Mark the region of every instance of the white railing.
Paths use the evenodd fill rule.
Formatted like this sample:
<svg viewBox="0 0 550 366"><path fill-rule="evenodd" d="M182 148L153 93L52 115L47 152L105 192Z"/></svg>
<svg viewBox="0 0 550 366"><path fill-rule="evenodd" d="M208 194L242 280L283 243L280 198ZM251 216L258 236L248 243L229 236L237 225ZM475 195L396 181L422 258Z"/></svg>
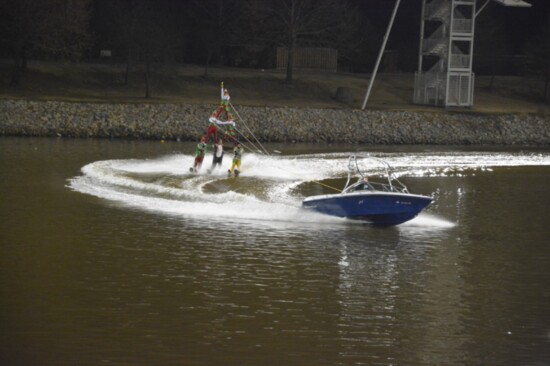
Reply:
<svg viewBox="0 0 550 366"><path fill-rule="evenodd" d="M456 17L453 21L452 28L453 32L458 33L468 34L472 34L473 32L473 20L469 19L456 19Z"/></svg>
<svg viewBox="0 0 550 366"><path fill-rule="evenodd" d="M415 83L414 102L415 104L434 105L444 105L445 101L445 95L446 73L436 72L429 72L421 73L415 72Z"/></svg>
<svg viewBox="0 0 550 366"><path fill-rule="evenodd" d="M450 73L448 83L449 81L447 99L445 103L446 106L450 106L471 107L473 104L473 99L475 75L472 73Z"/></svg>
<svg viewBox="0 0 550 366"><path fill-rule="evenodd" d="M432 3L427 4L425 8L425 19L433 19L438 18L443 19L448 17L450 13L450 8L451 4L450 1L444 0L437 1L432 1Z"/></svg>
<svg viewBox="0 0 550 366"><path fill-rule="evenodd" d="M470 59L471 59L470 55L455 54L451 54L450 63L450 68L457 69L457 68L464 69L469 69L470 67Z"/></svg>
<svg viewBox="0 0 550 366"><path fill-rule="evenodd" d="M445 26L441 25L430 37L423 40L423 52L430 53L438 53L445 49L447 45L447 41L445 33Z"/></svg>
<svg viewBox="0 0 550 366"><path fill-rule="evenodd" d="M441 59L431 67L426 73L429 74L443 73L446 69L446 61L445 59Z"/></svg>

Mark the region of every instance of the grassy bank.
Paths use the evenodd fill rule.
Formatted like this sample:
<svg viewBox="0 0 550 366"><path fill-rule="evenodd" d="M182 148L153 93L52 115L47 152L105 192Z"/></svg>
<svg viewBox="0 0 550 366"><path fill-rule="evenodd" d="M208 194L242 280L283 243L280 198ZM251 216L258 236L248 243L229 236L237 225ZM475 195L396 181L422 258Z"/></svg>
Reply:
<svg viewBox="0 0 550 366"><path fill-rule="evenodd" d="M151 88L152 99L144 99L145 89L143 67L136 66L131 70L128 84L124 86L125 64L73 64L49 62L29 62L28 69L18 89L8 88L11 64L6 59L0 63L0 98L10 99L50 100L111 103L157 103L210 104L214 107L219 101L219 82L223 80L230 91L234 105L307 107L320 108L360 108L369 80L369 75L363 74L308 72L297 71L293 85L284 84L284 73L276 70L268 70L229 68L209 68L208 77L204 77L204 68L193 65L181 65L154 69ZM459 110L483 113L533 113L550 115L550 105L541 100L542 81L518 77L500 76L495 78L493 87L489 90L490 78L476 75L475 108ZM444 109L412 105L414 74L378 74L369 102L368 109L418 111L425 110L440 111ZM344 104L334 99L338 87L351 88L355 101Z"/></svg>

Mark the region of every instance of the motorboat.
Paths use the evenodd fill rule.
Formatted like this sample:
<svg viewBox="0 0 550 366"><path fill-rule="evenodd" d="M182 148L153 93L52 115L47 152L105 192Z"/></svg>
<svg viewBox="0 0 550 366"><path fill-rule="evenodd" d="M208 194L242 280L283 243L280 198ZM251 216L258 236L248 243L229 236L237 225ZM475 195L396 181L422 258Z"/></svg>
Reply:
<svg viewBox="0 0 550 366"><path fill-rule="evenodd" d="M433 201L432 197L410 193L405 185L398 180L388 163L380 159L370 157L384 165L387 179L387 183L373 182L360 171L356 156L351 156L348 163L348 176L347 181L341 193L310 196L304 199L302 203L303 207L325 214L345 218L365 221L372 224L381 225L398 225L413 219ZM350 185L352 175L359 175L358 180Z"/></svg>

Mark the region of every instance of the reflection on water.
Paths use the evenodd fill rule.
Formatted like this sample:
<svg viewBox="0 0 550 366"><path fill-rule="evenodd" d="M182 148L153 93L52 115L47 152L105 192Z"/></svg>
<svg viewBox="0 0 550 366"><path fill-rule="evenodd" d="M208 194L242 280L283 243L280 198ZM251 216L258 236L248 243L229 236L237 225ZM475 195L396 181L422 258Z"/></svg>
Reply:
<svg viewBox="0 0 550 366"><path fill-rule="evenodd" d="M388 151L382 152L413 192L434 195L435 202L411 223L384 229L300 210L301 198L321 188L304 182L331 178L337 184L346 173L347 150L266 157L248 154L244 157L242 178L228 178L221 170L213 175L188 175L192 145L113 141L82 141L0 138L1 191L10 193L0 200L2 320L1 364L160 364L235 365L267 363L290 365L317 364L444 365L541 364L550 359L550 317L547 310L550 297L550 249L547 244L549 214L544 203L549 201L550 153L538 151L481 152Z"/></svg>

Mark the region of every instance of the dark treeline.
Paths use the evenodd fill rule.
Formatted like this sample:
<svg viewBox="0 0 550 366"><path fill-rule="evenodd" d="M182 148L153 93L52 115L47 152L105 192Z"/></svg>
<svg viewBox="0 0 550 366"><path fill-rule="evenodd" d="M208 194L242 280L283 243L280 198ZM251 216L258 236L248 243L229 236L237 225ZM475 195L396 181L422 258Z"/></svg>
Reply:
<svg viewBox="0 0 550 366"><path fill-rule="evenodd" d="M356 4L350 0L140 0L95 0L90 3L92 12L90 26L96 40L85 57L94 58L104 50L111 50L113 59L146 61L150 58L157 62L168 62L188 63L204 65L206 75L210 65L258 68L274 68L276 47L284 47L289 50L287 82L292 80L292 51L301 46L334 48L338 50L342 65L349 64L361 47L362 37L359 31L361 22Z"/></svg>
<svg viewBox="0 0 550 366"><path fill-rule="evenodd" d="M179 63L203 65L206 76L210 66L226 66L256 68L274 68L276 47L285 47L288 52L286 80L291 83L293 75L293 51L298 47L326 47L338 50L338 70L352 72L371 72L394 4L391 0L39 0L0 0L0 56L14 60L10 84L16 87L29 59L88 61L102 59L126 64L128 71L133 63L144 65L146 77L150 76L153 65ZM474 72L489 74L516 74L530 70L542 76L541 68L547 68L548 51L536 46L548 44L548 16L550 0L531 0L532 9L511 9L492 4L477 18ZM404 0L402 4L391 35L382 67L387 72L410 72L417 69L421 0Z"/></svg>

